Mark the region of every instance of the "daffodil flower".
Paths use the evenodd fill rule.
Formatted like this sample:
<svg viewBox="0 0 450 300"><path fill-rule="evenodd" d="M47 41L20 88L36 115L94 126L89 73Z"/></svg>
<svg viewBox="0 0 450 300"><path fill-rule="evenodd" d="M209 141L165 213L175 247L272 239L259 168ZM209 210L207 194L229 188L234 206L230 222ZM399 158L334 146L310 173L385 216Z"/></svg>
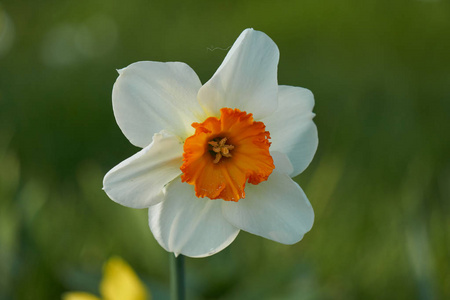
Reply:
<svg viewBox="0 0 450 300"><path fill-rule="evenodd" d="M139 278L133 270L124 260L119 257L111 257L105 265L103 271L103 278L100 287L100 294L102 295L102 299L107 300L150 300L151 296L147 291L145 287L141 282ZM64 294L62 298L64 300L100 300L100 298L95 295L85 292L80 292L69 292Z"/></svg>
<svg viewBox="0 0 450 300"><path fill-rule="evenodd" d="M119 71L119 76L113 87L113 110L119 127L131 143L143 149L108 172L104 179L104 189L112 200L129 208L149 208L149 226L158 243L167 251L192 257L205 257L221 251L233 241L241 230L285 244L295 244L312 228L315 213L301 188L291 179L302 172L311 162L318 145L317 129L313 121L314 98L311 92L305 88L277 85L277 70L279 51L275 43L263 32L247 29L240 35L211 79L202 86L198 76L188 65L178 62L136 62Z"/></svg>

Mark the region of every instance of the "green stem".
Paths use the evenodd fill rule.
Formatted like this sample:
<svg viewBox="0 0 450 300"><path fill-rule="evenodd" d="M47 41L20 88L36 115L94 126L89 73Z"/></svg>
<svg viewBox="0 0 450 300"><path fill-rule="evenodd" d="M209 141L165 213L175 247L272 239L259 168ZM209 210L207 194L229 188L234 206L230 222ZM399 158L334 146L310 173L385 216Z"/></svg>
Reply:
<svg viewBox="0 0 450 300"><path fill-rule="evenodd" d="M170 292L172 300L185 300L185 289L184 268L184 256L179 254L177 258L173 253L170 253Z"/></svg>

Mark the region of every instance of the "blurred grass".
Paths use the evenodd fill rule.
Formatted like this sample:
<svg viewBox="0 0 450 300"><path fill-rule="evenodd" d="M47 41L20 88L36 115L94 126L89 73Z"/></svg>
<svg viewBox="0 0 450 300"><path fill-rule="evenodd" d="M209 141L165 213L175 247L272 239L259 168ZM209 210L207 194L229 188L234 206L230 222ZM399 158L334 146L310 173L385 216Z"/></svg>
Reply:
<svg viewBox="0 0 450 300"><path fill-rule="evenodd" d="M181 61L188 63L205 83L220 64L226 52L213 47L228 48L244 28L251 27L266 32L280 47L279 83L310 88L315 94L320 143L318 152L311 166L297 178L315 208L316 220L312 231L298 245L284 246L242 232L229 248L208 259L187 259L189 297L196 299L450 299L450 220L450 148L449 124L450 106L450 1L279 1L153 1L131 0L126 3L102 0L73 2L44 0L40 1L9 1L0 3L0 188L0 299L58 299L65 290L81 290L95 293L100 280L102 264L112 255L120 255L129 262L149 286L155 299L167 299L168 275L168 256L154 240L148 228L146 211L124 208L110 201L100 188L103 175L112 167L137 151L123 136L114 121L110 97L118 69L138 60Z"/></svg>

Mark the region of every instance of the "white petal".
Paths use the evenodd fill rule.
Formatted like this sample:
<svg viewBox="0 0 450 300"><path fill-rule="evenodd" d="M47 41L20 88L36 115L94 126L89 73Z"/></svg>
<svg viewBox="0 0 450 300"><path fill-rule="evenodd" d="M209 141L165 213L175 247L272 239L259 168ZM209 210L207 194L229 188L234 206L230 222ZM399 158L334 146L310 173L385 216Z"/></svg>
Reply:
<svg viewBox="0 0 450 300"><path fill-rule="evenodd" d="M149 208L149 223L151 231L161 246L168 251L192 257L203 257L212 255L220 251L229 245L235 238L240 230L231 225L222 215L221 204L222 200L211 200L207 198L196 198L193 186L186 183L182 183L179 177L167 186L166 191L165 200L158 204Z"/></svg>
<svg viewBox="0 0 450 300"><path fill-rule="evenodd" d="M127 207L138 208L145 208L158 203L163 200L163 189L166 184L175 178L181 173L180 168L182 164L183 145L176 137L163 132L154 135L152 143L134 155L113 168L105 175L103 183L105 191L112 200Z"/></svg>
<svg viewBox="0 0 450 300"><path fill-rule="evenodd" d="M246 197L238 202L222 202L222 208L224 215L231 224L245 231L285 244L293 244L301 240L304 234L308 232L311 228L314 220L314 213L312 207L302 189L287 175L273 172L267 181L256 185L246 184Z"/></svg>
<svg viewBox="0 0 450 300"><path fill-rule="evenodd" d="M312 111L314 104L314 98L312 93L308 90L300 87L284 86L279 86L278 108L273 114L261 120L266 125L266 129L270 132L272 143L270 149L272 151L278 151L286 154L290 160L294 168L293 172L289 175L293 177L303 172L312 160L317 149L318 143L318 137L317 128L312 119L315 115Z"/></svg>
<svg viewBox="0 0 450 300"><path fill-rule="evenodd" d="M255 119L259 119L270 114L276 109L278 88L277 83L277 68L279 57L279 52L276 45L265 33L251 29L246 29L240 35L228 53L223 62L211 79L200 89L198 96L200 103L209 115L220 116L219 110L224 107L233 108L237 108L248 113L252 113Z"/></svg>
<svg viewBox="0 0 450 300"><path fill-rule="evenodd" d="M271 151L270 154L273 158L276 172L289 175L293 172L293 167L287 155L278 151Z"/></svg>
<svg viewBox="0 0 450 300"><path fill-rule="evenodd" d="M203 121L206 117L196 98L201 82L193 70L187 64L176 62L169 62L165 63L144 61L135 63L119 71L119 76L114 85L112 97L114 113L118 124L124 134L132 144L141 147L147 146L151 141L153 134L165 130L175 135L185 138L191 135L194 131L190 124L199 121Z"/></svg>

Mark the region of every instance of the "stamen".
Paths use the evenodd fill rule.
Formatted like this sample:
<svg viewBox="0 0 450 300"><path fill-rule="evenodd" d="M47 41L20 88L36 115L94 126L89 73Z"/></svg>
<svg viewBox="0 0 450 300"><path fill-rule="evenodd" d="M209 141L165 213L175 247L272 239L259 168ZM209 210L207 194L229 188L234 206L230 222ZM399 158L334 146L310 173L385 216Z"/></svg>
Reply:
<svg viewBox="0 0 450 300"><path fill-rule="evenodd" d="M223 156L219 153L217 153L215 159L213 161L214 164L217 164L220 160L222 157Z"/></svg>
<svg viewBox="0 0 450 300"><path fill-rule="evenodd" d="M228 145L226 144L227 138L225 137L218 142L217 143L218 138L215 139L207 143L212 147L212 151L215 152L215 158L212 162L216 164L222 159L220 158L225 157L229 158L232 157L230 150L231 150L235 149L233 145Z"/></svg>

